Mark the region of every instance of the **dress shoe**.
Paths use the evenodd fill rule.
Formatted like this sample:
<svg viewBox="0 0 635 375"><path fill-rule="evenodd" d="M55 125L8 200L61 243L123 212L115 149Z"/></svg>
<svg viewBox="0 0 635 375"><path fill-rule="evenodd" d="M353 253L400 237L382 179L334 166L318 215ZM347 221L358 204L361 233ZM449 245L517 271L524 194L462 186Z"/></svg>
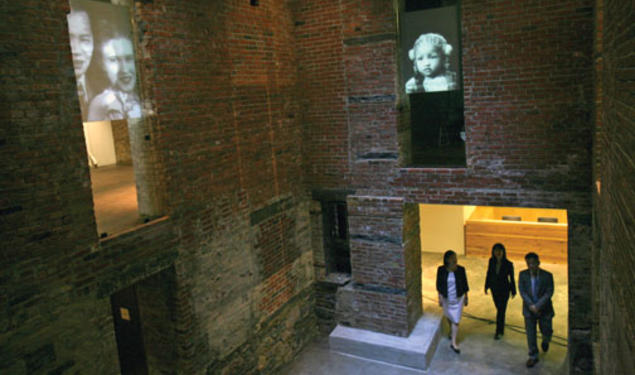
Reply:
<svg viewBox="0 0 635 375"><path fill-rule="evenodd" d="M533 367L537 362L538 364L539 359L537 358L529 358L526 363L526 366L529 368Z"/></svg>
<svg viewBox="0 0 635 375"><path fill-rule="evenodd" d="M543 351L543 352L547 352L549 348L549 342L542 341L544 342L541 343L541 347Z"/></svg>
<svg viewBox="0 0 635 375"><path fill-rule="evenodd" d="M451 349L456 353L459 354L461 353L460 349L456 348L451 344L450 345Z"/></svg>

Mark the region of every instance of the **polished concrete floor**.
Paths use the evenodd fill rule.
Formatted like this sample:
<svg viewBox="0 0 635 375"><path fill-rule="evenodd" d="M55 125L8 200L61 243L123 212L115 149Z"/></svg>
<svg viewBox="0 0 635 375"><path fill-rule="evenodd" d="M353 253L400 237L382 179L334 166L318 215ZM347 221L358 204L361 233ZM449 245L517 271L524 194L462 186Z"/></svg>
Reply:
<svg viewBox="0 0 635 375"><path fill-rule="evenodd" d="M98 168L90 168L94 207L98 232L101 236L104 233L111 235L134 227L142 223L138 213L137 196L133 166L114 166L101 166Z"/></svg>
<svg viewBox="0 0 635 375"><path fill-rule="evenodd" d="M306 348L295 361L281 371L282 375L370 375L399 374L403 375L422 374L475 375L480 374L558 374L563 370L566 353L567 319L567 265L543 264L541 266L554 274L555 290L553 301L556 314L554 318L554 336L549 352L540 354L540 361L533 369L528 369L524 366L527 359L527 347L521 308L522 302L519 296L510 301L508 306L505 334L501 340L496 341L492 338L495 330L495 310L490 295L484 295L483 290L487 259L460 256L459 261L466 269L471 290L469 294L469 303L464 312L460 327L459 338L461 354L456 354L450 349L447 334L448 326L444 325L443 335L429 368L425 372L391 365L366 359L349 356L328 351L328 337L320 337ZM434 282L437 268L441 262L442 254L422 253L422 278L424 313L441 316L441 310L438 306ZM515 261L516 278L518 273L527 267Z"/></svg>

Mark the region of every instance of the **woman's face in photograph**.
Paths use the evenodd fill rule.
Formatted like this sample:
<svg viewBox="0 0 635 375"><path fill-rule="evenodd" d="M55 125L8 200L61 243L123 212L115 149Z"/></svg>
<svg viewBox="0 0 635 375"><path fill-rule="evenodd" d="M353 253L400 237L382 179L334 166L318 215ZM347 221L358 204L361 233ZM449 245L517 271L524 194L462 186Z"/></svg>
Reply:
<svg viewBox="0 0 635 375"><path fill-rule="evenodd" d="M434 77L439 74L442 66L442 57L438 48L428 43L422 43L415 49L415 64L417 71L425 77Z"/></svg>
<svg viewBox="0 0 635 375"><path fill-rule="evenodd" d="M89 19L87 13L82 11L77 12L72 12L67 16L69 31L70 42L71 46L73 63L76 76L80 77L84 75L90 63L92 56L94 47L93 42L93 37Z"/></svg>
<svg viewBox="0 0 635 375"><path fill-rule="evenodd" d="M112 87L125 92L132 92L136 83L136 73L134 57L134 50L130 40L123 38L109 39L104 45L102 49L104 69L108 77Z"/></svg>

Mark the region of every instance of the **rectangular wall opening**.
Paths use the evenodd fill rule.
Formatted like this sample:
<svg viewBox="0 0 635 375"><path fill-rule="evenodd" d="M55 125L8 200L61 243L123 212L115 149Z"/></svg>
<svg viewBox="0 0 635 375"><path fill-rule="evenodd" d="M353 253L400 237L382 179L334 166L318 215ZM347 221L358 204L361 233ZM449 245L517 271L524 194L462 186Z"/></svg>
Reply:
<svg viewBox="0 0 635 375"><path fill-rule="evenodd" d="M152 158L148 147L150 136L142 116L136 61L135 39L133 35L133 22L129 6L121 6L121 1L70 0L71 11L67 16L70 44L77 87L77 95L82 116L84 135L91 181L97 230L100 237L106 237L135 227L157 216L156 194L151 191L156 184L150 183L154 173L148 171Z"/></svg>
<svg viewBox="0 0 635 375"><path fill-rule="evenodd" d="M464 168L466 164L466 135L464 121L463 87L461 57L461 37L460 4L458 0L429 1L401 0L399 18L400 32L399 36L402 92L410 110L409 117L409 143L401 146L409 149L407 164L411 166Z"/></svg>
<svg viewBox="0 0 635 375"><path fill-rule="evenodd" d="M465 267L470 290L468 306L464 307L459 332L459 340L467 346L478 345L483 351L496 350L493 338L496 326L496 311L491 292L484 293L485 279L493 245L501 242L506 248L507 258L514 264L514 280L517 288L519 272L528 269L524 257L527 252L538 253L541 262L540 267L552 273L554 278L554 294L552 298L554 309L552 344L542 366L557 369L566 359L568 328L568 223L566 210L533 208L421 204L419 204L419 214L422 272L422 300L425 314L444 315L439 305L436 284L437 268L443 264L443 255L446 250L454 250L457 254L459 265ZM513 348L510 355L518 355L519 367L526 359L527 347L521 297L518 293L515 298L510 298L507 304L504 341L505 348ZM442 335L447 341L448 327L444 321ZM492 352L492 356L501 354Z"/></svg>
<svg viewBox="0 0 635 375"><path fill-rule="evenodd" d="M124 375L148 375L148 370L146 356L141 327L140 313L137 301L137 297L135 287L131 286L115 293L111 297L111 304L121 372Z"/></svg>

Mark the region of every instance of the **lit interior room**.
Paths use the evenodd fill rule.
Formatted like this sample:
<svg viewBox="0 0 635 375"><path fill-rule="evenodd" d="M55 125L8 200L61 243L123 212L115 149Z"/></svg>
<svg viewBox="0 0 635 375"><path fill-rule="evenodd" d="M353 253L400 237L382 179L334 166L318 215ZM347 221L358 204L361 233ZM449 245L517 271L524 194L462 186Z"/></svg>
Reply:
<svg viewBox="0 0 635 375"><path fill-rule="evenodd" d="M517 288L519 272L528 269L524 257L527 252L536 252L540 258L540 267L552 273L554 278L554 293L552 300L554 308L552 349L545 365L558 369L564 361L566 352L568 324L567 214L566 210L556 209L419 204L422 272L422 293L424 314L443 315L435 285L437 268L442 265L444 251L451 249L457 253L458 264L465 268L469 286L469 303L464 309L459 331L459 340L464 347L481 347L484 351L496 349L500 342L516 348L518 353L524 354L527 346L522 311L522 300L519 294L508 300L505 324L505 334L499 343L493 340L496 328L496 311L491 291L484 295L485 279L493 245L499 242L505 246L507 258L514 264L514 278ZM444 321L441 336L447 340L448 326Z"/></svg>
<svg viewBox="0 0 635 375"><path fill-rule="evenodd" d="M131 154L130 139L128 132L128 122L124 120L114 120L112 121L96 121L83 123L84 133L89 164L95 214L98 232L101 236L114 234L142 223L138 210L137 192Z"/></svg>

